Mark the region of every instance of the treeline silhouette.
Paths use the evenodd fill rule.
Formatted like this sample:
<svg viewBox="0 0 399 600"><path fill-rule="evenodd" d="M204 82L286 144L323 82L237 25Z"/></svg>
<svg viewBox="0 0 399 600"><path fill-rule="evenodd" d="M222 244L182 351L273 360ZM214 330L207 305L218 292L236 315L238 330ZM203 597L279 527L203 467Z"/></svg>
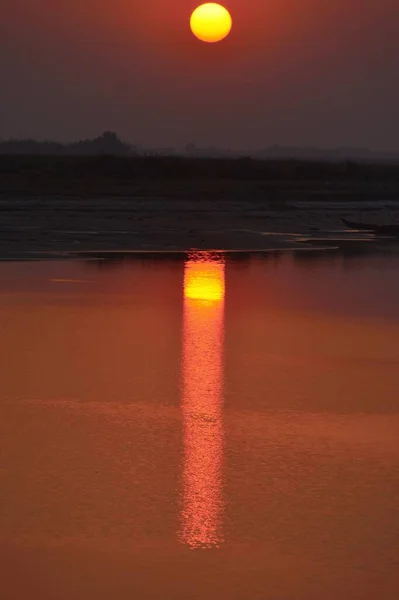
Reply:
<svg viewBox="0 0 399 600"><path fill-rule="evenodd" d="M0 141L0 154L5 155L40 155L53 156L66 155L87 156L104 155L121 156L134 155L135 151L133 146L120 140L115 132L107 131L101 135L93 139L88 139L70 143L61 143L50 141L39 141L31 139L13 139Z"/></svg>
<svg viewBox="0 0 399 600"><path fill-rule="evenodd" d="M181 156L172 155L166 156L138 154L133 146L120 140L116 133L107 131L97 138L70 143L42 142L32 140L14 140L0 141L0 192L4 193L19 190L26 192L31 191L57 190L61 193L67 188L72 190L89 186L100 186L104 184L129 186L140 180L161 181L167 180L268 182L272 185L296 188L307 186L307 182L313 182L321 189L353 186L352 181L364 187L373 182L374 193L382 181L384 189L390 194L399 192L399 162L365 162L352 160L332 161L295 158L207 157L191 155Z"/></svg>

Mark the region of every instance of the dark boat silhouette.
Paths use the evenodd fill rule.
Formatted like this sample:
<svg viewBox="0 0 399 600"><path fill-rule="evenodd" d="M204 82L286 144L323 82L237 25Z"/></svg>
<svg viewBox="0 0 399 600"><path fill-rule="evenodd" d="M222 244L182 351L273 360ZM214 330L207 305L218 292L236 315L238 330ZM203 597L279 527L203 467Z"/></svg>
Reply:
<svg viewBox="0 0 399 600"><path fill-rule="evenodd" d="M366 231L382 235L395 236L399 236L399 224L385 225L381 225L369 223L357 222L352 221L344 218L341 218L342 223L347 227L351 229L358 230Z"/></svg>

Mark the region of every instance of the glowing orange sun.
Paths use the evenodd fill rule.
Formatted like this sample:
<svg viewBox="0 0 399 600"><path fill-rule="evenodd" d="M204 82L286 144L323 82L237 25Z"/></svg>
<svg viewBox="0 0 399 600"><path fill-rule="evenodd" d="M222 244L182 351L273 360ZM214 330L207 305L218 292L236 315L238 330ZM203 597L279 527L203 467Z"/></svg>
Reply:
<svg viewBox="0 0 399 600"><path fill-rule="evenodd" d="M190 23L191 31L199 40L210 43L221 41L230 33L232 25L232 19L228 10L219 4L213 3L206 3L196 8L191 16Z"/></svg>

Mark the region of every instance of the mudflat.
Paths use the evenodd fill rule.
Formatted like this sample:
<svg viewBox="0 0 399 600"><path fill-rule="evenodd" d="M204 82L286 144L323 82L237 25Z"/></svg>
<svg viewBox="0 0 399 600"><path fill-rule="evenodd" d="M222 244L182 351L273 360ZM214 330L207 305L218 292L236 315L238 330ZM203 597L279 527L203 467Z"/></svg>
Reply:
<svg viewBox="0 0 399 600"><path fill-rule="evenodd" d="M353 243L355 236L342 225L341 218L386 224L396 222L399 216L399 176L395 165L322 164L293 161L256 161L249 159L228 160L159 158L3 156L0 160L0 254L3 258L38 257L43 253L54 252L133 250L186 250L190 248L236 250L268 250L292 247L297 244ZM370 236L362 235L355 238L370 241Z"/></svg>

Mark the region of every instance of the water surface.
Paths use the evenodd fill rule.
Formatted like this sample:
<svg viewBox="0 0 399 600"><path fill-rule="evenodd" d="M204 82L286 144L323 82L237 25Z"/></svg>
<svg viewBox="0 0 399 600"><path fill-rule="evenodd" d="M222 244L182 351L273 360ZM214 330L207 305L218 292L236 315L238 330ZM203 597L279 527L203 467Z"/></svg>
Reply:
<svg viewBox="0 0 399 600"><path fill-rule="evenodd" d="M307 253L235 258L213 252L163 259L138 257L134 260L0 263L0 396L1 476L0 543L3 598L80 599L176 598L301 600L349 598L394 600L399 594L399 398L399 258L382 256L345 259Z"/></svg>

